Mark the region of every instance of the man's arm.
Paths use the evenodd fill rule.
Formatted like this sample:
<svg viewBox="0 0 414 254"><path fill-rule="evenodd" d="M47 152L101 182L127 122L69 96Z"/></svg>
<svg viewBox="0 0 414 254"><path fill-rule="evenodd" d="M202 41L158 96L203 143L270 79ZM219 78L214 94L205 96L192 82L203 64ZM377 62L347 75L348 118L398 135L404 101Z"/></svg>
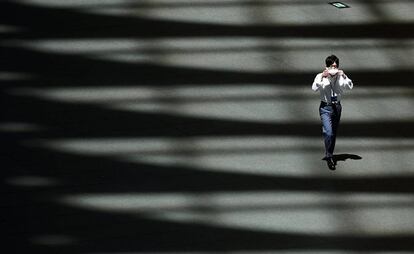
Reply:
<svg viewBox="0 0 414 254"><path fill-rule="evenodd" d="M330 83L328 79L324 76L324 73L319 73L315 78L313 83L312 86L312 90L316 92L317 91L321 88L323 88L328 85L330 85Z"/></svg>
<svg viewBox="0 0 414 254"><path fill-rule="evenodd" d="M347 76L341 69L338 74L339 75L339 79L338 81L339 85L341 88L351 90L353 87L353 83L351 79L347 77Z"/></svg>

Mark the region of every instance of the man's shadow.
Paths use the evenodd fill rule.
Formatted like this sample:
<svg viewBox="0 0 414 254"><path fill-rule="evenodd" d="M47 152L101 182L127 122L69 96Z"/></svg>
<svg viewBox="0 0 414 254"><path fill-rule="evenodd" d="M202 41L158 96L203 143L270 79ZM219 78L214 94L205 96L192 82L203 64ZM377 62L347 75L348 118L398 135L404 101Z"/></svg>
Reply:
<svg viewBox="0 0 414 254"><path fill-rule="evenodd" d="M340 161L346 161L348 159L357 160L361 160L362 158L361 156L353 154L336 154L338 155L333 155L333 160L335 165L337 165L337 162ZM324 160L326 160L326 157L325 157L321 159Z"/></svg>
<svg viewBox="0 0 414 254"><path fill-rule="evenodd" d="M335 164L336 165L338 161L346 161L347 159L356 160L361 160L362 158L361 156L353 154L336 154L338 155L333 155L333 160Z"/></svg>

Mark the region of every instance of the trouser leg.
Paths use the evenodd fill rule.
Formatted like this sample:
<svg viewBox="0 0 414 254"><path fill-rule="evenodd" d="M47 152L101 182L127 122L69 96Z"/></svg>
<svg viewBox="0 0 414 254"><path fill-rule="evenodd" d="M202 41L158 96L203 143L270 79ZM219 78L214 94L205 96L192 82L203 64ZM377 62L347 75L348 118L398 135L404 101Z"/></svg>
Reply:
<svg viewBox="0 0 414 254"><path fill-rule="evenodd" d="M329 154L333 155L334 149L335 149L337 133L340 121L341 115L341 105L337 105L333 107L332 122L332 129L333 135L331 143L331 145L328 152Z"/></svg>
<svg viewBox="0 0 414 254"><path fill-rule="evenodd" d="M319 110L322 124L322 132L324 140L325 148L325 156L328 158L332 158L336 142L336 136L340 120L341 112L341 108L340 104L335 106L321 106Z"/></svg>

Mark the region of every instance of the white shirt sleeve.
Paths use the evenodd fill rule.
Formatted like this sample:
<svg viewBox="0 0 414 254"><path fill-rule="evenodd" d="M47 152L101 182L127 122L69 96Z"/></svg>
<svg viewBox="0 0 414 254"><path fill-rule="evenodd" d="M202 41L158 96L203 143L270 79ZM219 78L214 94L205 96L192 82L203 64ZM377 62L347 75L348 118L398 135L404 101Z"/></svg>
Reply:
<svg viewBox="0 0 414 254"><path fill-rule="evenodd" d="M349 79L345 74L345 77L341 76L340 76L338 81L339 85L342 89L346 89L351 90L353 87L353 83L351 79Z"/></svg>
<svg viewBox="0 0 414 254"><path fill-rule="evenodd" d="M330 83L328 79L324 77L322 77L322 73L318 73L320 74L317 74L312 85L312 90L316 92L317 91L321 88L323 88L328 85L330 85Z"/></svg>

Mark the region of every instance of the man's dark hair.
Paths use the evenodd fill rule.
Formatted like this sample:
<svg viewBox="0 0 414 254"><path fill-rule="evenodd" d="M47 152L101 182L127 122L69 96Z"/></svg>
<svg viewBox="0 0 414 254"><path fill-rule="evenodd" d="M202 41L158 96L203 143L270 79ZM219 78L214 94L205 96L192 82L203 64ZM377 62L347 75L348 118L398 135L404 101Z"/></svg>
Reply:
<svg viewBox="0 0 414 254"><path fill-rule="evenodd" d="M330 67L333 63L336 63L338 68L339 66L339 58L334 55L331 55L327 57L325 61L326 63L326 67Z"/></svg>

